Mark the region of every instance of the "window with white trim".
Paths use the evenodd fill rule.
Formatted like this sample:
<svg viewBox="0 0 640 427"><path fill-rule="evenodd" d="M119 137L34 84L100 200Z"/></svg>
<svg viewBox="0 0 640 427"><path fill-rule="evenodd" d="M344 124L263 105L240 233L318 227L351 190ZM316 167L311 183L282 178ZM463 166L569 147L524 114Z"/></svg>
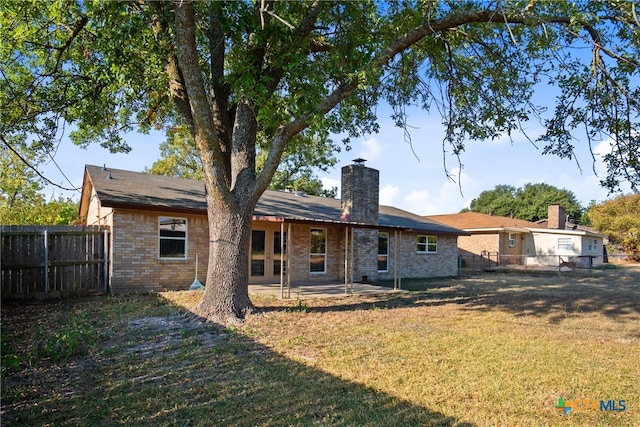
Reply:
<svg viewBox="0 0 640 427"><path fill-rule="evenodd" d="M378 272L388 272L389 245L389 233L379 233L378 258Z"/></svg>
<svg viewBox="0 0 640 427"><path fill-rule="evenodd" d="M416 239L416 251L419 253L437 253L437 245L438 241L437 236L418 235Z"/></svg>
<svg viewBox="0 0 640 427"><path fill-rule="evenodd" d="M598 244L597 239L588 239L588 251L591 252L597 252L598 248Z"/></svg>
<svg viewBox="0 0 640 427"><path fill-rule="evenodd" d="M158 235L159 259L186 259L187 255L187 219L183 218L163 217L159 217Z"/></svg>
<svg viewBox="0 0 640 427"><path fill-rule="evenodd" d="M509 247L515 247L516 245L516 234L514 233L509 233L508 238L509 241L508 244Z"/></svg>
<svg viewBox="0 0 640 427"><path fill-rule="evenodd" d="M310 231L310 258L309 269L310 273L326 273L326 229L318 229L312 228Z"/></svg>
<svg viewBox="0 0 640 427"><path fill-rule="evenodd" d="M558 238L557 245L557 249L560 251L569 251L573 250L573 243L571 238Z"/></svg>

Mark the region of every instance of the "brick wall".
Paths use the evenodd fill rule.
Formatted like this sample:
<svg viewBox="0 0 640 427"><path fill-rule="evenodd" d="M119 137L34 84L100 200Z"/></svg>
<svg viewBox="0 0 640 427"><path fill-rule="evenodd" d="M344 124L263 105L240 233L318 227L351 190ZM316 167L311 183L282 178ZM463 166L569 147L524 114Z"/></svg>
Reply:
<svg viewBox="0 0 640 427"><path fill-rule="evenodd" d="M336 281L343 282L345 271L345 231L343 227L327 227L327 250L326 273L309 273L309 262L310 232L311 228L323 228L314 226L302 225L291 225L291 256L289 267L292 282ZM416 233L403 233L400 245L403 254L398 256L399 269L398 274L405 278L448 277L457 275L457 259L458 255L457 236L438 236L438 252L434 254L421 254L416 252ZM354 232L368 232L359 237L360 241L366 238L370 241L367 246L358 245L354 248L353 277L354 281L360 281L363 275L367 275L369 280L388 279L393 279L394 255L396 248L396 241L393 233L390 233L389 246L389 272L378 272L377 267L378 230L359 229ZM354 242L358 241L354 234ZM368 261L362 263L363 258ZM358 256L361 261L357 262Z"/></svg>
<svg viewBox="0 0 640 427"><path fill-rule="evenodd" d="M419 233L403 233L399 244L401 251L398 257L398 276L404 278L419 278L456 276L458 271L458 249L456 236L438 236L438 244L437 253L417 253L416 238ZM397 243L394 233L390 233L389 267L388 272L379 272L377 275L378 279L385 280L393 279L394 275L395 259L394 255Z"/></svg>
<svg viewBox="0 0 640 427"><path fill-rule="evenodd" d="M558 205L550 205L548 208L548 229L558 229L565 230L566 215L565 210L562 206Z"/></svg>
<svg viewBox="0 0 640 427"><path fill-rule="evenodd" d="M111 288L113 293L138 292L173 290L183 290L188 288L195 278L196 254L198 254L198 279L203 285L207 270L208 240L208 226L206 216L196 216L169 214L158 212L146 212L116 209L113 215L112 239ZM158 220L160 216L187 218L187 258L183 260L160 260L158 252Z"/></svg>
<svg viewBox="0 0 640 427"><path fill-rule="evenodd" d="M505 264L512 265L520 265L524 263L523 257L524 249L523 251L524 241L522 234L515 233L515 242L514 246L509 246L509 233L501 233L500 236L500 264L505 265Z"/></svg>
<svg viewBox="0 0 640 427"><path fill-rule="evenodd" d="M379 171L375 169L366 167L362 164L346 165L341 169L341 220L377 226L379 218ZM377 280L377 272L378 230L358 228L353 230L353 272L352 276L354 281L369 280Z"/></svg>
<svg viewBox="0 0 640 427"><path fill-rule="evenodd" d="M458 239L458 245L459 249L473 254L480 255L483 251L494 252L498 252L500 249L500 241L498 233L488 233L486 234L474 234L470 236L460 236Z"/></svg>
<svg viewBox="0 0 640 427"><path fill-rule="evenodd" d="M344 244L344 229L337 227L329 227L313 226L293 224L291 228L292 235L291 240L289 267L289 273L293 282L334 281L344 281L344 261L345 257L344 253L345 249ZM312 228L317 229L325 229L327 238L326 247L325 273L311 273L309 256L310 246L310 232Z"/></svg>
<svg viewBox="0 0 640 427"><path fill-rule="evenodd" d="M343 221L347 221L373 225L377 225L379 217L379 171L362 165L346 165L341 170L341 217Z"/></svg>
<svg viewBox="0 0 640 427"><path fill-rule="evenodd" d="M208 226L206 216L177 215L160 212L146 212L117 209L112 216L113 236L111 272L111 289L115 293L159 291L187 289L195 278L195 257L198 252L198 280L204 284L207 270L208 240ZM330 226L326 227L292 224L291 229L289 272L293 283L330 281L343 282L345 273L345 227ZM457 254L456 237L438 236L438 252L434 254L420 254L416 252L416 234L404 233L400 245L403 255L398 257L400 275L404 278L415 278L453 276L457 274ZM354 242L365 240L366 244L356 244L354 250L353 275L354 281L360 281L364 274L371 280L393 278L396 244L393 233L390 234L389 272L377 273L378 230L360 229L354 231ZM160 216L186 218L188 226L187 239L187 260L159 260L158 255L158 220ZM326 271L322 273L310 273L309 265L310 231L313 227L326 229Z"/></svg>
<svg viewBox="0 0 640 427"><path fill-rule="evenodd" d="M481 255L485 252L496 253L500 253L500 264L523 264L523 251L524 241L521 234L515 233L515 246L509 247L509 232L494 232L492 233L477 233L470 236L460 236L458 239L458 246L461 251L471 254Z"/></svg>
<svg viewBox="0 0 640 427"><path fill-rule="evenodd" d="M379 240L379 234L378 230L372 229L353 229L354 240L353 258L353 281L358 282L364 280L364 276L367 276L367 280L372 281L377 280L378 273L377 264L377 259Z"/></svg>

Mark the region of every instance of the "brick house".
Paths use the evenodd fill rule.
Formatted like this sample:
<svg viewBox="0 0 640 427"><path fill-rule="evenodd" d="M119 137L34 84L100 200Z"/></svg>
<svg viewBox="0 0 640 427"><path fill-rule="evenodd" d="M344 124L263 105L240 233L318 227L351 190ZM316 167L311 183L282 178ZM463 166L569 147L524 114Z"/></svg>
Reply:
<svg viewBox="0 0 640 427"><path fill-rule="evenodd" d="M594 230L567 222L564 208L559 205L551 205L548 209L548 219L537 222L526 221L514 218L475 212L467 212L444 215L432 215L425 218L468 231L471 235L461 236L457 241L462 256L496 254L500 265L526 265L559 266L561 261L572 262L581 266L598 265L603 263L603 248L604 236Z"/></svg>
<svg viewBox="0 0 640 427"><path fill-rule="evenodd" d="M340 200L296 193L267 190L260 199L254 212L251 235L249 271L250 283L315 283L390 280L399 281L404 278L444 277L457 275L457 238L466 232L390 206L378 206L379 172L359 162L342 168L342 192ZM110 226L110 288L113 293L187 289L194 280L197 269L200 282L206 275L208 256L208 226L203 182L86 165L79 214L84 224Z"/></svg>

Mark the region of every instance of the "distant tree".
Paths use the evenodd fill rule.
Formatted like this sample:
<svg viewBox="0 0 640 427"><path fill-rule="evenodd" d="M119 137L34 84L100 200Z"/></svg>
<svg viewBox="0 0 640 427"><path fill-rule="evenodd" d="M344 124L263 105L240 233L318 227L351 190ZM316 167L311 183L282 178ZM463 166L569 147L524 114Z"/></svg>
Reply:
<svg viewBox="0 0 640 427"><path fill-rule="evenodd" d="M173 128L167 131L167 139L159 145L161 158L153 163L153 165L146 171L152 174L170 176L184 178L188 179L203 180L202 164L193 140L186 126L181 125Z"/></svg>
<svg viewBox="0 0 640 427"><path fill-rule="evenodd" d="M576 221L581 217L583 209L573 192L565 189L559 189L551 185L542 183L536 184L527 184L516 191L516 210L513 216L529 221L537 221L548 217L548 206L555 204L561 205L565 210L566 215L574 221Z"/></svg>
<svg viewBox="0 0 640 427"><path fill-rule="evenodd" d="M337 188L324 189L322 183L314 173L314 169L325 171L336 163L336 159L333 153L338 147L333 146L331 142L311 141L305 140L301 147L292 146L296 151L287 150L283 154L280 165L276 171L268 188L274 190L286 190L301 191L310 195L337 197ZM185 126L177 126L167 132L167 140L160 144L161 159L157 160L147 171L149 173L190 179L203 180L202 165L195 143ZM257 168L261 170L266 159L266 150L261 150L256 157Z"/></svg>
<svg viewBox="0 0 640 427"><path fill-rule="evenodd" d="M590 217L589 216L589 212L592 207L598 204L596 200L591 200L589 204L586 208L583 209L582 214L580 218L577 222L581 225L589 227L593 227L593 225Z"/></svg>
<svg viewBox="0 0 640 427"><path fill-rule="evenodd" d="M591 206L588 210L587 214L591 220L592 226L604 234L608 235L611 243L618 245L626 252L634 255L636 259L640 258L640 194L622 196Z"/></svg>
<svg viewBox="0 0 640 427"><path fill-rule="evenodd" d="M7 225L62 225L71 223L77 218L78 210L78 204L69 198L53 197L48 201L43 192L44 184L41 178L18 157L18 154L33 165L38 164L41 160L33 150L24 149L19 143L14 143L14 149L22 149L17 153L3 148L0 152L0 224Z"/></svg>
<svg viewBox="0 0 640 427"><path fill-rule="evenodd" d="M565 189L560 189L545 183L527 184L521 188L506 185L497 185L494 190L483 191L477 198L472 200L469 210L474 212L491 213L502 216L508 216L512 215L516 218L529 221L536 221L547 218L549 205L558 204L564 207L566 214L576 222L581 218L583 210L573 193Z"/></svg>
<svg viewBox="0 0 640 427"><path fill-rule="evenodd" d="M508 216L515 211L515 198L516 188L509 185L497 185L493 190L481 192L478 197L472 200L470 206L469 210L474 212L489 213L501 216Z"/></svg>

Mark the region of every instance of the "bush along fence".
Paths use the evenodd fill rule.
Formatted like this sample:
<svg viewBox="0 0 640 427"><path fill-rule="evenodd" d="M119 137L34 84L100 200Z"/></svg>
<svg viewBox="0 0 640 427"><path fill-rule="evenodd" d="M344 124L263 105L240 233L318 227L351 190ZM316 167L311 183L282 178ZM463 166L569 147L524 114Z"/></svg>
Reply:
<svg viewBox="0 0 640 427"><path fill-rule="evenodd" d="M0 226L0 274L2 298L51 297L108 292L109 247L109 227L99 226Z"/></svg>

